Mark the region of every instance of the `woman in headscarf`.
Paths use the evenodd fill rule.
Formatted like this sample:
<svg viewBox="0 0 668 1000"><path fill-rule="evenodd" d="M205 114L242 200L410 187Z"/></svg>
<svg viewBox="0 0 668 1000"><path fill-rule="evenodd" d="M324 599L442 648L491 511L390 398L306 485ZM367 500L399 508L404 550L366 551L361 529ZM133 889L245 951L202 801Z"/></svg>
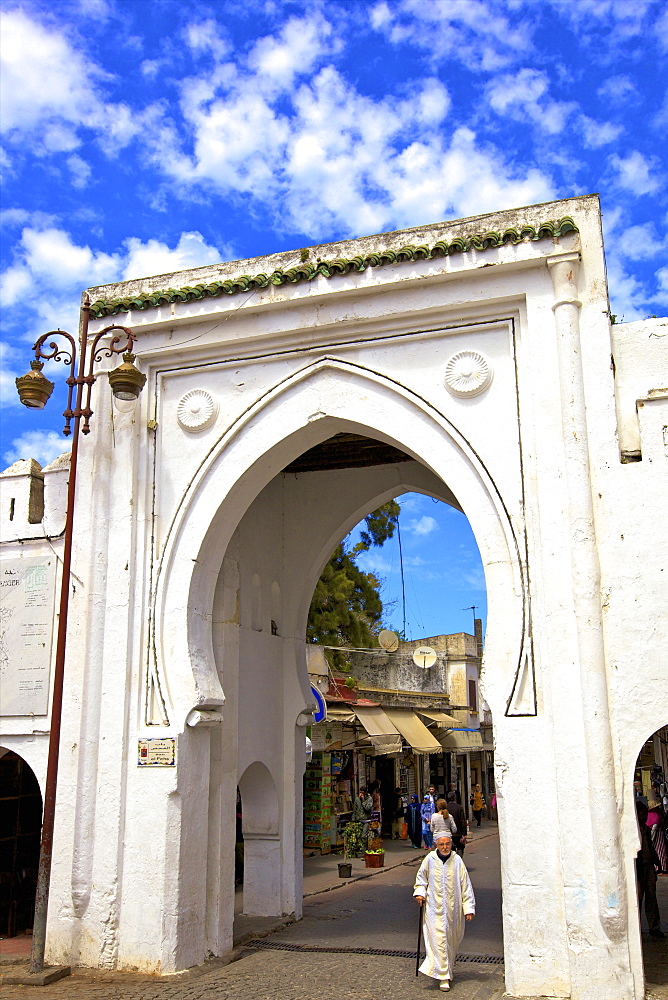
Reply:
<svg viewBox="0 0 668 1000"><path fill-rule="evenodd" d="M420 849L422 842L422 820L419 801L417 795L413 794L405 812L405 818L408 828L408 834L413 846Z"/></svg>

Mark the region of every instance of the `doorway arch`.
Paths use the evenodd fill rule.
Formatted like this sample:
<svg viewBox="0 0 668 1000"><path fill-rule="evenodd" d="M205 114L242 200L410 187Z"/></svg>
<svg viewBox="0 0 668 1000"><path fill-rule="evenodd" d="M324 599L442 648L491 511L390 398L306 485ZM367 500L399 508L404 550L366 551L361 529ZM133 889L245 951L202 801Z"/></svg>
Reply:
<svg viewBox="0 0 668 1000"><path fill-rule="evenodd" d="M280 870L279 801L274 778L268 766L260 761L254 761L245 768L239 779L238 785L242 803L242 827L244 850L243 913L263 916L274 915L276 907L275 900L280 894Z"/></svg>
<svg viewBox="0 0 668 1000"><path fill-rule="evenodd" d="M208 707L224 704L224 694L214 666L210 619L218 573L232 534L255 498L282 469L308 448L343 430L365 434L402 450L431 472L440 487L434 494L466 511L481 553L489 598L487 645L497 664L485 696L494 709L504 711L522 670L531 675L526 661L530 643L529 604L523 548L517 525L512 522L500 490L477 453L444 415L402 385L359 366L328 358L301 370L266 393L260 401L224 432L199 469L170 526L157 575L154 621L161 624L155 638L156 667L173 708L177 703ZM321 565L313 563L300 613L304 623L314 585L336 541L370 509L367 501L354 511L321 542ZM533 677L529 676L525 698L530 715L534 704ZM448 483L457 483L457 500L449 488ZM183 601L184 586L188 592L188 602ZM189 663L191 676L182 667Z"/></svg>
<svg viewBox="0 0 668 1000"><path fill-rule="evenodd" d="M194 803L184 810L180 835L184 851L208 855L206 902L209 951L217 955L229 945L234 905L210 887L233 885L233 845L221 827L221 816L232 816L238 776L258 760L270 771L278 798L278 831L252 838L259 857L270 850L278 882L260 900L248 890L244 895L244 909L265 915L302 914L302 777L305 764L303 724L312 706L305 651L306 620L315 584L336 543L367 513L401 492L422 492L466 511L476 536L485 571L489 605L486 655L495 665L485 682L485 700L502 716L526 652L529 633L527 592L517 528L508 516L503 497L478 455L447 418L406 388L361 367L326 358L284 381L223 433L202 464L168 530L157 579L154 619L160 625L155 637L156 670L164 685L168 710L178 732L181 762L190 754L209 763L209 832L189 820L201 809L189 787L180 789L184 802L192 794ZM309 449L341 432L363 435L400 450L407 459L399 464L337 471L336 489L319 472L305 476L285 471L292 461ZM210 755L203 748L204 733L190 719L216 716L224 720L220 732L211 729ZM270 619L272 588L281 592L281 620Z"/></svg>
<svg viewBox="0 0 668 1000"><path fill-rule="evenodd" d="M0 936L12 937L32 929L39 858L42 815L42 794L35 774L25 759L13 750L0 746L0 796L2 803L0 814Z"/></svg>
<svg viewBox="0 0 668 1000"><path fill-rule="evenodd" d="M634 835L626 837L626 863L632 874L630 881L636 881L637 920L629 922L637 934L636 943L640 959L636 973L637 980L644 976L644 987L665 986L668 982L668 972L665 961L666 941L660 934L668 936L668 719L663 724L648 734L636 747L637 753L632 773L627 781L626 796L634 805L630 822L638 823ZM649 821L658 816L660 822L649 829ZM662 873L657 873L655 863L658 859Z"/></svg>

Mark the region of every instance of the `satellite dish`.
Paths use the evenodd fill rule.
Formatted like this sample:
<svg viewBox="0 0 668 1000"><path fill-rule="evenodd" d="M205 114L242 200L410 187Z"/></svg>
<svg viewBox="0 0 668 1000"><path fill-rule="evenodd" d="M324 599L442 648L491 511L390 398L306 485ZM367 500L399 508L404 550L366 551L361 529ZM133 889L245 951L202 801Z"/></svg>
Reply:
<svg viewBox="0 0 668 1000"><path fill-rule="evenodd" d="M396 651L399 645L399 638L394 632L384 629L378 634L378 641L381 648L388 652L392 652Z"/></svg>
<svg viewBox="0 0 668 1000"><path fill-rule="evenodd" d="M435 650L428 646L419 646L414 651L413 656L413 660L416 665L423 669L427 669L433 666L436 662L437 658L437 654Z"/></svg>

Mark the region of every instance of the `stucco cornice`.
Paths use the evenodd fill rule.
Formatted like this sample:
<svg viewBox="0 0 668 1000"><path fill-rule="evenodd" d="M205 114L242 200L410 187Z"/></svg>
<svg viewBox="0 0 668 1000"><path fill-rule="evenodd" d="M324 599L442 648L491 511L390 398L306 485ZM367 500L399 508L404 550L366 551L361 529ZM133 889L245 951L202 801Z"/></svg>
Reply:
<svg viewBox="0 0 668 1000"><path fill-rule="evenodd" d="M472 250L483 251L487 249L556 237L579 231L573 219L569 215L556 220L549 220L536 225L526 224L518 228L507 228L503 232L493 231L457 237L450 241L441 240L432 245L407 245L395 250L386 249L358 256L319 261L315 264L304 263L296 267L276 270L269 274L242 275L229 279L181 287L139 292L131 296L97 300L91 304L91 317L101 318L135 310L144 310L174 303L181 303L266 288L271 285L278 286L312 281L319 276L329 278L355 271L362 272L368 268L413 261L434 259Z"/></svg>

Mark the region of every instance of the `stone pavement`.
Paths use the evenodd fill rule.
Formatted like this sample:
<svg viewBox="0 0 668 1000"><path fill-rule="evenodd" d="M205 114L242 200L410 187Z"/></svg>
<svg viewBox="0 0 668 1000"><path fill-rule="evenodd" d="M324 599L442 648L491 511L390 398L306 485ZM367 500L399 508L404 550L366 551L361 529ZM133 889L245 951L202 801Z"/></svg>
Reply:
<svg viewBox="0 0 668 1000"><path fill-rule="evenodd" d="M344 887L357 881L381 875L391 869L422 858L426 852L413 846L410 841L398 841L384 840L385 853L383 869L366 869L363 858L351 859L352 878L339 878L337 865L344 860L341 854L317 855L303 858L303 894L305 900L317 894ZM242 913L243 895L239 889L235 897L234 945L238 946L253 938L275 932L294 922L289 918L260 918ZM468 842L471 846L479 840L498 836L498 825L494 822L485 822L481 828L472 830Z"/></svg>
<svg viewBox="0 0 668 1000"><path fill-rule="evenodd" d="M126 973L79 970L71 977L41 989L4 985L0 991L0 1000L266 1000L409 1000L423 1000L440 995L431 980L415 975L414 943L415 919L406 895L423 852L403 844L386 844L386 868L377 871L365 870L361 861L354 865L355 880L338 879L338 857L304 859L305 920L287 927L285 921L273 921L276 932L259 920L245 928L247 936L261 941L239 947L225 960L214 960L195 970L164 978ZM461 949L465 955L501 955L500 904L496 904L494 879L498 879L498 841L495 827L488 825L475 833L465 858L478 893L480 919L469 927ZM455 1000L500 1000L504 997L503 966L488 963L460 961L450 996ZM349 944L369 944L375 950L388 949L393 954L346 954ZM653 1000L668 1000L668 986L650 985L647 996ZM653 942L659 962L662 942ZM326 951L322 948L337 947L338 951Z"/></svg>

